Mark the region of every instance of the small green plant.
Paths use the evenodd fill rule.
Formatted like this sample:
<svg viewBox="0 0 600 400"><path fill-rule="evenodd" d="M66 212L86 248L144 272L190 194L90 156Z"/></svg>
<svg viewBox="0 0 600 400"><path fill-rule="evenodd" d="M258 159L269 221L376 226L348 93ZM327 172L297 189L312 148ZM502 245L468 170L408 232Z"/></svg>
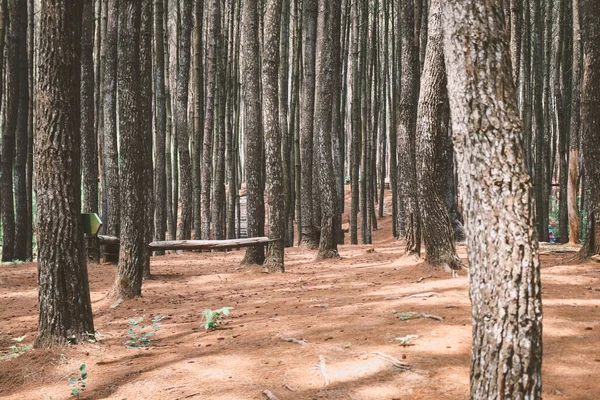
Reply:
<svg viewBox="0 0 600 400"><path fill-rule="evenodd" d="M414 312L398 312L400 313L396 313L400 320L401 321L405 321L410 319L414 317L417 314Z"/></svg>
<svg viewBox="0 0 600 400"><path fill-rule="evenodd" d="M68 381L67 386L74 386L71 392L71 396L75 396L78 398L84 391L87 384L87 379L86 364L81 364L78 370L73 372L73 376L69 377Z"/></svg>
<svg viewBox="0 0 600 400"><path fill-rule="evenodd" d="M222 324L222 320L223 316L230 316L230 311L233 307L222 307L221 309L215 310L208 309L203 311L204 321L204 326L206 331L218 328Z"/></svg>
<svg viewBox="0 0 600 400"><path fill-rule="evenodd" d="M401 343L398 343L402 346L411 346L415 344L411 342L413 341L413 340L418 338L420 336L416 335L407 335L403 337L397 337L396 340L397 340Z"/></svg>
<svg viewBox="0 0 600 400"><path fill-rule="evenodd" d="M149 346L151 342L150 337L156 334L160 327L160 321L165 318L162 316L156 316L151 320L152 324L150 326L142 325L144 318L142 317L137 319L133 318L128 319L130 327L128 331L129 340L125 341L128 348L140 348Z"/></svg>
<svg viewBox="0 0 600 400"><path fill-rule="evenodd" d="M32 345L23 345L22 342L26 336L25 334L24 336L13 338L10 340L17 342L15 345L10 346L9 350L4 356L0 356L0 360L5 360L19 357L32 348Z"/></svg>

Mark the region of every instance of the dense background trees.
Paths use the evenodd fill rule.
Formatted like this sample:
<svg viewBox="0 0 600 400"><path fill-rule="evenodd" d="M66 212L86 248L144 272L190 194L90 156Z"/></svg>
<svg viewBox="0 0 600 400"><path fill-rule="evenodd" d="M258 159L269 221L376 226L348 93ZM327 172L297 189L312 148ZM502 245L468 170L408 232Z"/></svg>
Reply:
<svg viewBox="0 0 600 400"><path fill-rule="evenodd" d="M98 212L104 222L103 233L121 238L116 297L140 296L143 276L150 276L147 243L153 239L219 239L264 235L266 225L271 239L265 266L269 272L284 271L284 248L297 242L322 257L335 257L346 230L351 244L369 244L379 216L392 215L395 238L405 240L406 253L420 256L422 238L429 263L461 268L453 243L467 232L471 266L487 265L471 274L473 304L491 298L512 299L513 293L478 290L481 280L511 281L520 277L533 286L517 295L532 308L524 334L532 343L531 358L532 374L537 374L539 309L537 241L585 242L581 256L592 256L600 251L599 204L598 54L598 9L590 0L511 0L487 2L496 12L454 1L398 0L263 0L258 2L242 0L94 0L78 5L56 0L0 0L0 195L3 262L39 257L41 297L53 298L45 284L56 273L70 273L75 286L60 293L67 298L82 294L76 314L85 317L81 329L91 327L78 212ZM477 48L485 58L469 65L462 51L470 39L465 32L481 37L489 48ZM492 241L497 254L505 246L514 257L494 256L478 246L494 233L505 242ZM244 262L262 264L266 256L260 248L248 248ZM62 241L72 243L56 251L49 249ZM501 311L474 308L474 315ZM60 222L48 216L59 206ZM386 190L392 190L392 202L384 202ZM347 188L351 209L344 209ZM54 12L63 19L58 22L48 16ZM480 80L465 72L480 71ZM480 13L486 24L474 23ZM501 274L513 270L510 280ZM66 264L67 272L55 268Z"/></svg>

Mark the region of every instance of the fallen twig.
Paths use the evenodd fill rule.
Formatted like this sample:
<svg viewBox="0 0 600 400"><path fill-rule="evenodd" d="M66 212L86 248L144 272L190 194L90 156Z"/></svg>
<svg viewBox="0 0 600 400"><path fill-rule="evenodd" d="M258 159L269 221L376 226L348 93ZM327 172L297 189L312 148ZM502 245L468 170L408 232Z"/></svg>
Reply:
<svg viewBox="0 0 600 400"><path fill-rule="evenodd" d="M267 400L279 400L277 396L276 396L269 390L265 390L264 392L263 390L263 394Z"/></svg>
<svg viewBox="0 0 600 400"><path fill-rule="evenodd" d="M392 367L401 370L405 371L411 368L407 363L403 363L394 357L390 355L380 351L376 351L371 354L378 357L379 357L391 363Z"/></svg>
<svg viewBox="0 0 600 400"><path fill-rule="evenodd" d="M328 386L330 382L330 380L326 370L326 365L324 357L321 355L319 355L319 359L320 361L318 365L318 367L320 371L324 378L325 382L325 386Z"/></svg>
<svg viewBox="0 0 600 400"><path fill-rule="evenodd" d="M435 319L433 320L443 321L443 317L438 316L424 313L417 314L424 318Z"/></svg>
<svg viewBox="0 0 600 400"><path fill-rule="evenodd" d="M196 393L192 393L192 394L177 398L176 400L181 400L189 398L196 396L200 394L200 392L194 392Z"/></svg>
<svg viewBox="0 0 600 400"><path fill-rule="evenodd" d="M279 336L279 339L285 342L289 342L299 344L301 345L306 344L306 340L304 339L302 339L300 340L292 337L288 338L281 336Z"/></svg>
<svg viewBox="0 0 600 400"><path fill-rule="evenodd" d="M415 282L415 283L419 283L425 280L426 279L432 278L433 276L434 275L430 275L426 277L421 277L416 281Z"/></svg>
<svg viewBox="0 0 600 400"><path fill-rule="evenodd" d="M284 384L284 387L289 390L293 392L295 392L298 390L294 389L288 385L286 384Z"/></svg>
<svg viewBox="0 0 600 400"><path fill-rule="evenodd" d="M412 298L426 298L436 296L436 297L440 296L440 294L436 292L427 292L423 293L420 293L407 296L406 297L407 299Z"/></svg>
<svg viewBox="0 0 600 400"><path fill-rule="evenodd" d="M402 298L400 297L388 297L384 298L384 300L397 300Z"/></svg>

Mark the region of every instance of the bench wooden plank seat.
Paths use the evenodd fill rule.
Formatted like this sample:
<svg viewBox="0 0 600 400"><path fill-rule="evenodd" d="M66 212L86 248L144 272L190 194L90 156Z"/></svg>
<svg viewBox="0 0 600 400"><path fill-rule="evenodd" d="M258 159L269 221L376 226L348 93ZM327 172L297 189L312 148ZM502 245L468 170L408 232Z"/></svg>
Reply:
<svg viewBox="0 0 600 400"><path fill-rule="evenodd" d="M160 250L202 250L225 249L231 249L247 247L263 246L280 239L270 239L267 237L255 237L253 238L249 238L225 240L183 240L152 242L148 245L149 249L153 251Z"/></svg>

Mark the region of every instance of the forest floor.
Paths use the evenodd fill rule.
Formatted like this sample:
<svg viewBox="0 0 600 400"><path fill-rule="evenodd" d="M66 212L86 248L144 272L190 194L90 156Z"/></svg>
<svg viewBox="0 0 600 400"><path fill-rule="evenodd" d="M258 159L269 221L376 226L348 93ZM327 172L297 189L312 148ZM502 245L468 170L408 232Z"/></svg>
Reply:
<svg viewBox="0 0 600 400"><path fill-rule="evenodd" d="M114 265L90 265L89 272L97 342L50 350L27 350L17 358L0 361L0 399L68 399L72 388L66 384L81 364L86 364L87 385L81 399L209 399L213 400L262 399L267 389L280 399L382 399L468 399L471 325L468 279L464 270L458 279L403 254L403 246L391 238L391 217L379 219L380 230L374 233L374 245L340 246L340 259L314 262L315 252L286 248L286 274L265 275L259 267L239 267L245 252L172 254L151 259L154 279L144 282L143 297L116 305L108 295L115 277ZM583 263L572 262L574 248L547 244L541 248L544 312L543 399L599 399L600 387L600 263ZM5 352L24 334L23 346L33 344L37 323L36 263L0 265L0 351ZM154 316L165 316L147 348L127 348L129 319L143 317L149 322ZM234 307L221 328L207 333L202 325L202 310ZM459 254L466 263L465 245L459 245ZM398 362L408 364L408 371L393 367ZM416 334L404 347L399 339ZM441 317L442 321L413 314L418 313ZM434 292L431 297L410 296ZM281 340L295 337L300 343Z"/></svg>

